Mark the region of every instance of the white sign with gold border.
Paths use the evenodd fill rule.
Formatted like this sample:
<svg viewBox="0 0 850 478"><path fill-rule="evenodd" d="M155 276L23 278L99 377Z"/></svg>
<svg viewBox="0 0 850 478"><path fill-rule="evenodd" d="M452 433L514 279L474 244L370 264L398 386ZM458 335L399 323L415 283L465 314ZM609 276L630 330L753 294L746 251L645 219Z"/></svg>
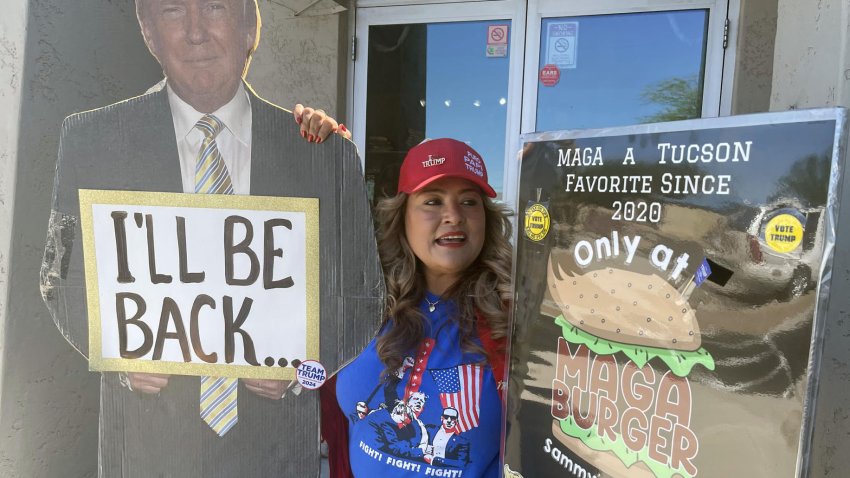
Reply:
<svg viewBox="0 0 850 478"><path fill-rule="evenodd" d="M296 367L305 360L319 360L319 204L316 198L297 198L80 190L80 205L84 250L89 322L90 370L121 371L281 379L294 380Z"/></svg>

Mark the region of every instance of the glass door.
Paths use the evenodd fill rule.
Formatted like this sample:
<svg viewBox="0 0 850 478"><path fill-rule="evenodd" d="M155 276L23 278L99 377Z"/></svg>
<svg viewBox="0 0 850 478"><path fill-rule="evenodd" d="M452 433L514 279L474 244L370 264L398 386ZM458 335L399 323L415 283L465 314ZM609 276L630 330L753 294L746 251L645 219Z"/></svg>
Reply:
<svg viewBox="0 0 850 478"><path fill-rule="evenodd" d="M721 108L721 83L732 76L729 66L724 73L724 31L728 0L512 0L436 3L426 0L360 0L356 13L356 57L350 95L351 122L373 199L395 193L399 165L407 150L425 138L451 137L468 142L484 156L491 182L503 201L514 207L520 133L579 128L595 128L719 115ZM382 6L394 2L403 6Z"/></svg>
<svg viewBox="0 0 850 478"><path fill-rule="evenodd" d="M394 195L401 161L408 150L426 138L451 137L468 143L482 155L486 163L490 182L503 198L506 173L507 138L519 134L519 103L510 104L508 98L521 96L519 88L524 30L524 5L514 1L485 2L393 7L362 8L357 13L357 50L353 112L355 140L363 158L367 184L373 205L381 197ZM517 22L521 25L517 34L514 30Z"/></svg>

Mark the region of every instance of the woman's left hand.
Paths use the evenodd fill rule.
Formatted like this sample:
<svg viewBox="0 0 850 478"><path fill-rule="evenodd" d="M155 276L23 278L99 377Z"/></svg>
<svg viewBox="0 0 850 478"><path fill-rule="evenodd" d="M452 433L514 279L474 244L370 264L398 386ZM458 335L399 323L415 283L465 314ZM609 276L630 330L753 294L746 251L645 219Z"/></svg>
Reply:
<svg viewBox="0 0 850 478"><path fill-rule="evenodd" d="M343 124L338 124L336 120L326 114L323 110L306 107L301 104L296 104L293 110L293 115L295 120L300 126L301 135L310 142L321 143L332 133L336 133L347 139L351 139L351 133Z"/></svg>

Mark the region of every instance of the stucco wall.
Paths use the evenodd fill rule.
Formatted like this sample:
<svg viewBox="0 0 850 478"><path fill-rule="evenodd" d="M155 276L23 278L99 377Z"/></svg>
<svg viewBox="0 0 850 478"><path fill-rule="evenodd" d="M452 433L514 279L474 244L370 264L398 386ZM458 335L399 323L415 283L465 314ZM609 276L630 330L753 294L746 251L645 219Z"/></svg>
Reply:
<svg viewBox="0 0 850 478"><path fill-rule="evenodd" d="M777 7L777 0L742 0L737 24L737 46L735 66L735 77L732 93L732 114L742 114L769 111L770 102L774 54L774 43L776 39Z"/></svg>
<svg viewBox="0 0 850 478"><path fill-rule="evenodd" d="M345 37L345 13L314 16L294 17L291 10L277 4L261 2L263 29L260 47L255 54L247 79L262 97L289 110L298 102L323 108L330 114L339 116L341 99L338 92L345 80L341 75L338 63L341 39Z"/></svg>
<svg viewBox="0 0 850 478"><path fill-rule="evenodd" d="M63 118L70 113L101 106L141 93L160 78L161 72L144 47L134 17L134 0L4 0L0 25L0 111L4 111L0 124L0 478L60 477L65 478L96 476L97 456L98 375L87 371L85 361L65 342L51 320L38 292L38 276L50 204L59 128ZM289 108L297 99L336 110L339 73L337 69L340 14L293 18L291 10L266 0L259 1L264 21L264 37L248 79L262 96Z"/></svg>
<svg viewBox="0 0 850 478"><path fill-rule="evenodd" d="M826 106L850 106L850 60L848 32L850 28L850 4L845 0L779 0L771 102L771 111Z"/></svg>
<svg viewBox="0 0 850 478"><path fill-rule="evenodd" d="M0 225L11 224L14 193L19 122L25 35L26 3L21 2L9 5L4 10L4 14L0 20L0 109L3 113L0 117ZM0 384L2 384L4 367L3 352L4 348L2 338L4 334L8 289L8 273L11 244L11 227L0 227ZM0 392L0 410L2 410L3 396Z"/></svg>

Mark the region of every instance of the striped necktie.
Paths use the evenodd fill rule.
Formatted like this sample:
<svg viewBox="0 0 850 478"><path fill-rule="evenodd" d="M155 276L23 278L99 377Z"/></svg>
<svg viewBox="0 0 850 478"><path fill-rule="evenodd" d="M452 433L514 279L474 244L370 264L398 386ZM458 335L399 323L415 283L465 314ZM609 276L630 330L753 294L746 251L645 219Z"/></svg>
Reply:
<svg viewBox="0 0 850 478"><path fill-rule="evenodd" d="M216 137L225 125L214 115L205 115L195 125L205 136L199 151L195 174L195 193L218 194L233 194L234 192L230 175L218 149ZM202 377L200 392L200 416L221 437L237 423L237 401L238 379L219 377Z"/></svg>
<svg viewBox="0 0 850 478"><path fill-rule="evenodd" d="M225 163L221 156L215 139L223 127L223 123L213 115L205 115L196 123L195 127L202 131L205 137L200 149L195 174L195 193L218 194L234 194L232 182Z"/></svg>

